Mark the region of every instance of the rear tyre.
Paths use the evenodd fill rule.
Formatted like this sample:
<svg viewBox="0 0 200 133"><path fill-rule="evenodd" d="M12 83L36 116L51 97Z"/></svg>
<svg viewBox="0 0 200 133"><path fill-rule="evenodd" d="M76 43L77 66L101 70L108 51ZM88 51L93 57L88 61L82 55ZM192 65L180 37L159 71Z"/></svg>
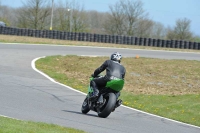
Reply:
<svg viewBox="0 0 200 133"><path fill-rule="evenodd" d="M82 106L81 110L83 114L87 114L90 110L88 103L88 98L86 97L82 105Z"/></svg>
<svg viewBox="0 0 200 133"><path fill-rule="evenodd" d="M116 102L117 98L116 100L116 95L114 93L110 93L105 97L104 97L106 100L106 102L104 106L100 108L100 111L98 112L98 116L104 118L108 117L115 107Z"/></svg>

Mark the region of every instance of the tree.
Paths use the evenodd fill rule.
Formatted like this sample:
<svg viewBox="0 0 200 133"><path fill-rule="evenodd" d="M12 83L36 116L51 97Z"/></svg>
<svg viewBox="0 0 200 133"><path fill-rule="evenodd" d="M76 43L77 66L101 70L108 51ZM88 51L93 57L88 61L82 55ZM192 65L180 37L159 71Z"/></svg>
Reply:
<svg viewBox="0 0 200 133"><path fill-rule="evenodd" d="M175 35L176 35L176 39L183 40L190 40L192 38L192 34L190 30L190 25L191 21L189 19L185 18L183 19L179 19L176 21L176 25L174 29Z"/></svg>
<svg viewBox="0 0 200 133"><path fill-rule="evenodd" d="M152 30L150 34L150 37L158 39L165 39L166 33L166 29L163 24L158 22L155 22L151 21L153 22L152 29L150 30Z"/></svg>
<svg viewBox="0 0 200 133"><path fill-rule="evenodd" d="M191 21L189 19L185 18L183 19L179 19L176 21L176 25L175 25L174 29L168 29L167 35L167 39L171 39L184 40L191 40L193 37L193 35L191 31L190 30L190 25Z"/></svg>
<svg viewBox="0 0 200 133"><path fill-rule="evenodd" d="M136 25L139 23L137 22L143 20L141 19L146 19L147 15L143 9L143 4L141 1L127 0L119 0L118 2L111 6L109 6L110 10L108 18L105 24L105 28L108 33L112 34L127 35L136 36L137 34L135 32L137 28Z"/></svg>
<svg viewBox="0 0 200 133"><path fill-rule="evenodd" d="M57 17L57 19L56 17L58 23L56 27L57 27L57 29L64 31L81 32L85 32L87 29L87 21L86 12L84 10L83 4L82 6L78 3L75 1L71 1L71 2L66 0L66 4L60 3L56 11Z"/></svg>
<svg viewBox="0 0 200 133"><path fill-rule="evenodd" d="M152 32L153 24L154 24L153 21L152 21L148 19L142 19L138 20L139 21L135 24L135 28L136 27L134 31L136 36L140 37L144 37L142 38L146 37L147 38L151 36Z"/></svg>
<svg viewBox="0 0 200 133"><path fill-rule="evenodd" d="M22 28L26 28L41 29L45 29L48 25L49 27L49 18L51 13L51 9L49 5L47 0L27 0L23 7L21 8L20 9L18 13L18 21L19 25L18 26Z"/></svg>
<svg viewBox="0 0 200 133"><path fill-rule="evenodd" d="M10 26L11 21L12 17L12 9L10 7L4 6L1 5L1 0L0 2L0 21L4 21L2 22L6 23L7 26Z"/></svg>
<svg viewBox="0 0 200 133"><path fill-rule="evenodd" d="M87 13L87 23L89 27L88 27L91 33L105 34L105 29L102 27L104 27L103 25L105 22L108 15L108 14L104 12L100 12L92 10L93 11L89 11L85 12Z"/></svg>

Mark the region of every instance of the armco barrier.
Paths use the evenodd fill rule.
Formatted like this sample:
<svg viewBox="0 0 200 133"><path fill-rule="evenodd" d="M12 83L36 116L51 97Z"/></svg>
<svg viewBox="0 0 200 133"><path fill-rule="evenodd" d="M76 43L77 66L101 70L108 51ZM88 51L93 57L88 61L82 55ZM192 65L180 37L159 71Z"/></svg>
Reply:
<svg viewBox="0 0 200 133"><path fill-rule="evenodd" d="M92 42L109 43L119 44L134 45L144 46L163 47L171 48L186 49L191 49L200 50L200 42L192 42L181 40L165 40L149 38L142 38L130 36L114 35L93 34L89 33L66 32L62 31L50 30L40 30L20 28L6 27L0 27L0 34L9 35L25 36L43 38L58 39L63 40L82 41Z"/></svg>

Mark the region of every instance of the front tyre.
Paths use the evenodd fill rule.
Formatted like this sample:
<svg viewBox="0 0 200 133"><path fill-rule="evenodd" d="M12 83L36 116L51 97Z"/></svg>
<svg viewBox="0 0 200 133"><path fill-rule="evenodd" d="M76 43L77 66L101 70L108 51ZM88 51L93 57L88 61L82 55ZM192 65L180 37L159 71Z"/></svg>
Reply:
<svg viewBox="0 0 200 133"><path fill-rule="evenodd" d="M81 110L83 114L87 114L90 110L88 103L88 97L86 97L82 105L82 106Z"/></svg>
<svg viewBox="0 0 200 133"><path fill-rule="evenodd" d="M104 118L108 117L115 107L116 101L117 99L115 94L114 93L110 93L105 97L104 98L106 101L105 105L102 107L101 106L99 113L98 111L98 116Z"/></svg>

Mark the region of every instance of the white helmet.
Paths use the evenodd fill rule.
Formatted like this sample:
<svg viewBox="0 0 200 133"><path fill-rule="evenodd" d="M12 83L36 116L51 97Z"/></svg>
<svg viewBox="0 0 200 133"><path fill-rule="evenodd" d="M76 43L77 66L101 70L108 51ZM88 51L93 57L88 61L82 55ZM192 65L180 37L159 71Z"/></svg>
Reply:
<svg viewBox="0 0 200 133"><path fill-rule="evenodd" d="M114 61L118 61L120 63L122 56L120 53L116 52L112 54L111 53L110 59Z"/></svg>

